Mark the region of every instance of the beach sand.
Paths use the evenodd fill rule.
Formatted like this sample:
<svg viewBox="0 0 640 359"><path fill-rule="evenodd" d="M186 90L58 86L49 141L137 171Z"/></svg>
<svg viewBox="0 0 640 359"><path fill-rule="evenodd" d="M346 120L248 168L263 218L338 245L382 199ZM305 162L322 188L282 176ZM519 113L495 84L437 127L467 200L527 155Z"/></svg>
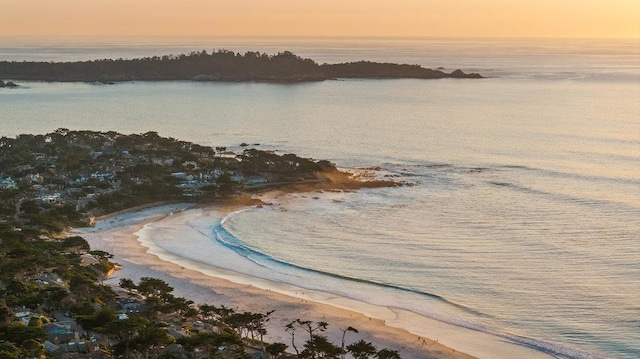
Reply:
<svg viewBox="0 0 640 359"><path fill-rule="evenodd" d="M97 221L95 227L74 229L74 234L83 236L94 250L104 250L114 255L113 261L122 267L105 283L117 285L120 278L130 278L136 282L143 277L152 277L164 280L175 289L173 294L192 300L197 304L204 303L231 307L239 311L266 312L275 310L268 325L268 334L264 339L269 342L282 342L290 346L288 351L293 352L290 335L285 330L285 325L296 319L327 322L330 326L325 334L336 344L340 344L343 329L350 326L356 328L360 333L347 333L346 340L347 345L361 339L371 342L377 347L398 350L404 359L433 358L470 358L474 357L493 358L549 358L544 354L503 340L487 334L453 326L400 310L375 306L323 293L315 292L250 277L185 260L164 251L142 236L135 235L146 225L162 223L162 228L167 228L165 236L180 235L180 223L212 211L228 213L240 205L217 205L202 209L190 204L172 204L148 208L122 214ZM302 348L302 341L297 341L298 348Z"/></svg>

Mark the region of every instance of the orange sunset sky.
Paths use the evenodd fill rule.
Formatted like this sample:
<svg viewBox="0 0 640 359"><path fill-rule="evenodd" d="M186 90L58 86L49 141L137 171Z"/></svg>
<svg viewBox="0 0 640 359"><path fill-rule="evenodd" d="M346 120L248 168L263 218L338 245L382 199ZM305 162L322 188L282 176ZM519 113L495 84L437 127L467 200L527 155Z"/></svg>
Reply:
<svg viewBox="0 0 640 359"><path fill-rule="evenodd" d="M640 38L640 0L328 0L316 1L294 0L83 0L0 0L0 36L121 36L126 35L149 36L378 36L463 37L535 37Z"/></svg>

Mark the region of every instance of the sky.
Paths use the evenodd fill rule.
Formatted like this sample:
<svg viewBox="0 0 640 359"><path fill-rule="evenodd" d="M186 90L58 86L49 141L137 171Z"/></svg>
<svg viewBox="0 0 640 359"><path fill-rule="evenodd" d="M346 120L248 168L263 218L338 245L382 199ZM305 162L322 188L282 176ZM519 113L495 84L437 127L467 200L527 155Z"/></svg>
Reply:
<svg viewBox="0 0 640 359"><path fill-rule="evenodd" d="M635 0L0 0L0 36L258 36L433 37L524 37L593 38L640 38L640 0Z"/></svg>

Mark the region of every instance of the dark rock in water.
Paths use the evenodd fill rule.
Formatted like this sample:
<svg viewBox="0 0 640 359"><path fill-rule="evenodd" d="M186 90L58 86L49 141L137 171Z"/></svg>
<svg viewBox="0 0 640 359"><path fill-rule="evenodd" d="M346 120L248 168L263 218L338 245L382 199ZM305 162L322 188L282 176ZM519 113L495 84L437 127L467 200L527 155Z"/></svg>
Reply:
<svg viewBox="0 0 640 359"><path fill-rule="evenodd" d="M475 73L471 73L467 74L462 71L463 70L457 69L450 74L449 77L456 78L484 78L479 74Z"/></svg>
<svg viewBox="0 0 640 359"><path fill-rule="evenodd" d="M0 80L0 88L15 88L20 86L11 81L9 81L5 83L4 81Z"/></svg>
<svg viewBox="0 0 640 359"><path fill-rule="evenodd" d="M246 143L244 142L240 144L240 147L245 147L250 146Z"/></svg>

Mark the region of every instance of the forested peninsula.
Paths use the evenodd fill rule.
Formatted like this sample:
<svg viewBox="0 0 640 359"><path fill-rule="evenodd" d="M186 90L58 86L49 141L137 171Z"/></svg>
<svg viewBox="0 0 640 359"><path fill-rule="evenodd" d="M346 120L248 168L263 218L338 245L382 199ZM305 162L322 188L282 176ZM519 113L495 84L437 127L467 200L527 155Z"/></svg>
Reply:
<svg viewBox="0 0 640 359"><path fill-rule="evenodd" d="M0 137L0 221L17 221L23 225L33 225L47 233L60 232L67 226L87 225L91 217L160 201L185 202L208 202L225 200L258 190L284 186L300 188L311 185L314 189L355 189L365 187L402 185L392 180L374 180L362 181L355 179L348 173L337 170L335 165L325 160L313 160L288 153L278 154L274 151L259 150L259 144L242 143L237 146L240 152L219 146L211 147L160 136L155 132L127 135L115 132L77 131L61 128L51 133L40 135L23 134L14 138Z"/></svg>
<svg viewBox="0 0 640 359"><path fill-rule="evenodd" d="M425 68L415 65L363 61L321 65L310 59L302 58L288 51L273 55L257 52L247 52L243 54L225 50L209 52L203 50L188 54L159 56L131 59L105 59L89 61L67 62L52 62L4 61L0 62L0 78L21 80L76 82L95 82L112 83L126 81L154 81L177 80L246 82L252 81L259 82L292 83L318 81L341 78L384 78L395 79L404 78L427 79L454 78L483 78L478 74L456 70L450 73Z"/></svg>

